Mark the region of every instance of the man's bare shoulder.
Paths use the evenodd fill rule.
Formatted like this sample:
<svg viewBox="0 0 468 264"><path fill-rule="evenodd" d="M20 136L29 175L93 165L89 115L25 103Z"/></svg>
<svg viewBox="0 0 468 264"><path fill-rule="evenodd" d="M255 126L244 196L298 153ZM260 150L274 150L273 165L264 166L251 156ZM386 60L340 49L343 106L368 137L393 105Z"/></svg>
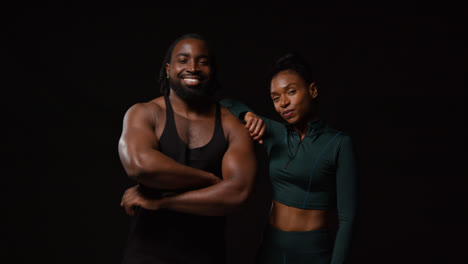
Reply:
<svg viewBox="0 0 468 264"><path fill-rule="evenodd" d="M155 112L163 111L165 110L165 106L164 97L158 97L156 98L146 102L142 102L136 103L132 106L131 105L130 109L135 108L143 110L144 109L148 111Z"/></svg>
<svg viewBox="0 0 468 264"><path fill-rule="evenodd" d="M155 106L156 107L157 107L162 110L165 110L166 106L165 103L164 98L165 97L161 96L159 97L158 97L152 100L147 102L146 104L150 104Z"/></svg>
<svg viewBox="0 0 468 264"><path fill-rule="evenodd" d="M221 106L220 111L221 109L221 114L222 122L227 124L228 126L243 127L243 123L233 114L228 109L223 106Z"/></svg>
<svg viewBox="0 0 468 264"><path fill-rule="evenodd" d="M161 112L165 112L165 106L164 99L163 97L159 97L149 101L136 103L130 107L127 111L130 112L136 111L139 112L145 112L157 114Z"/></svg>
<svg viewBox="0 0 468 264"><path fill-rule="evenodd" d="M163 97L159 97L152 100L146 102L142 102L136 103L129 108L126 113L126 116L138 119L148 119L154 121L158 120L161 116L165 116L165 105Z"/></svg>
<svg viewBox="0 0 468 264"><path fill-rule="evenodd" d="M230 135L242 135L246 136L250 138L244 124L233 114L226 108L222 106L221 107L221 118L224 132L228 139L229 137L230 139Z"/></svg>

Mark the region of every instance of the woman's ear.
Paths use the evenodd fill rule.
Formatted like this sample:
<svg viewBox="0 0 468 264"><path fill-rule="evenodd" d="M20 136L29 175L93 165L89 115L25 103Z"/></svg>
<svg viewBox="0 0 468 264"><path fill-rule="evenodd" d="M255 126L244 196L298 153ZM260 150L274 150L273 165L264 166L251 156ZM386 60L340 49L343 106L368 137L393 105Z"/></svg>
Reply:
<svg viewBox="0 0 468 264"><path fill-rule="evenodd" d="M311 83L308 88L310 96L314 99L317 98L318 94L317 86L315 81Z"/></svg>

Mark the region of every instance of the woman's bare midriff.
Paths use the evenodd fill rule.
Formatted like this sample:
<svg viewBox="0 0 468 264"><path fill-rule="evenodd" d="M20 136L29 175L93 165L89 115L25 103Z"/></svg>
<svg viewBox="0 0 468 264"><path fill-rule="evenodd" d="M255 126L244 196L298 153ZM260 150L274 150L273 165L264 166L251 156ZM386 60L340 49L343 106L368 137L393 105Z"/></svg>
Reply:
<svg viewBox="0 0 468 264"><path fill-rule="evenodd" d="M285 205L277 201L273 200L273 204L271 212L269 218L269 223L274 227L281 230L286 231L308 231L320 229L327 228L328 225L327 220L327 210L301 209Z"/></svg>

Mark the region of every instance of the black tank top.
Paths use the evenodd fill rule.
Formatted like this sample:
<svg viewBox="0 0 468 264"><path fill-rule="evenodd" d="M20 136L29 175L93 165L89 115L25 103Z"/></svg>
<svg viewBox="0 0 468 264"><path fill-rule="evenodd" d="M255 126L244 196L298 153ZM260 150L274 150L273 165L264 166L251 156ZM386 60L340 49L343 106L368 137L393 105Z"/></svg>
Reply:
<svg viewBox="0 0 468 264"><path fill-rule="evenodd" d="M225 216L202 216L177 212L164 209L153 211L138 208L131 220L129 236L123 260L124 264L162 263L166 264L185 263L225 263L226 254L225 244ZM209 143L199 148L189 149L186 143L182 141L178 135L174 117L174 113L168 97L164 97L166 105L166 121L164 129L159 141L160 151L169 157L182 164L210 172L221 178L222 174L221 166L223 157L228 145L224 135L221 120L220 105L216 104L215 130ZM147 197L157 198L168 193L168 190L155 189L140 184L141 190ZM188 190L178 190L174 192L184 192Z"/></svg>
<svg viewBox="0 0 468 264"><path fill-rule="evenodd" d="M215 127L213 135L209 143L199 148L189 149L185 142L181 140L178 134L175 123L174 113L168 97L165 97L166 107L166 122L164 130L159 140L160 151L180 163L202 170L211 172L221 178L221 162L224 154L227 148L227 142L225 138L221 122L221 116L219 103L216 106L216 110Z"/></svg>

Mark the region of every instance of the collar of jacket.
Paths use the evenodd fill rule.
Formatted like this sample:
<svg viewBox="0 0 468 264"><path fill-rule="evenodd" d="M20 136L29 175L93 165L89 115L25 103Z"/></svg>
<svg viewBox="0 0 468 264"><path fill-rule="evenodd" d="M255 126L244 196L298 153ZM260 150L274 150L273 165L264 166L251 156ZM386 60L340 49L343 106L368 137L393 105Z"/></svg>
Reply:
<svg viewBox="0 0 468 264"><path fill-rule="evenodd" d="M326 122L323 120L319 119L315 119L315 120L307 122L308 128L306 134L306 136L312 136L317 134L323 131L327 126ZM288 130L288 132L296 132L293 126L289 124L286 124L286 126Z"/></svg>

